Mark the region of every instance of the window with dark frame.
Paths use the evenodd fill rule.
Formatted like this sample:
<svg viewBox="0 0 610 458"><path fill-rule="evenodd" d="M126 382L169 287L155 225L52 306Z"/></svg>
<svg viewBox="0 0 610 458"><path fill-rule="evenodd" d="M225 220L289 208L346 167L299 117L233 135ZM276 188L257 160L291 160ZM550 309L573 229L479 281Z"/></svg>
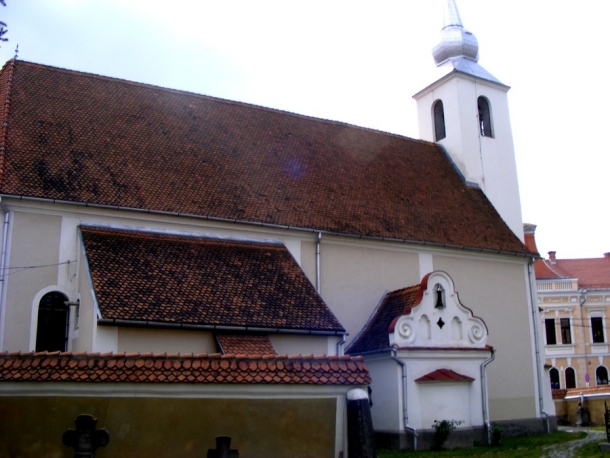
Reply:
<svg viewBox="0 0 610 458"><path fill-rule="evenodd" d="M477 103L478 107L478 115L480 135L486 137L493 137L491 122L491 118L490 107L488 100L484 97L480 96L482 97L478 97Z"/></svg>
<svg viewBox="0 0 610 458"><path fill-rule="evenodd" d="M65 295L59 292L51 292L44 295L40 301L38 311L38 318L35 352L48 351L66 351L67 347L69 316L69 309L66 303L68 299Z"/></svg>
<svg viewBox="0 0 610 458"><path fill-rule="evenodd" d="M565 371L566 384L566 388L568 389L572 388L576 388L576 376L574 368L568 367Z"/></svg>
<svg viewBox="0 0 610 458"><path fill-rule="evenodd" d="M547 345L556 345L557 343L555 324L555 319L545 319L546 341Z"/></svg>
<svg viewBox="0 0 610 458"><path fill-rule="evenodd" d="M443 104L441 100L437 100L433 106L434 118L435 137L435 141L440 141L446 137L446 132L444 116L444 109Z"/></svg>
<svg viewBox="0 0 610 458"><path fill-rule="evenodd" d="M560 378L558 369L554 368L550 368L550 374L551 388L554 389L560 389Z"/></svg>
<svg viewBox="0 0 610 458"><path fill-rule="evenodd" d="M608 385L608 373L607 369L603 366L601 366L596 369L596 379L597 385Z"/></svg>
<svg viewBox="0 0 610 458"><path fill-rule="evenodd" d="M562 344L571 344L572 342L571 335L570 318L561 318L560 320L560 324L561 334Z"/></svg>
<svg viewBox="0 0 610 458"><path fill-rule="evenodd" d="M592 333L593 343L605 343L605 338L603 324L603 317L591 317L591 327Z"/></svg>

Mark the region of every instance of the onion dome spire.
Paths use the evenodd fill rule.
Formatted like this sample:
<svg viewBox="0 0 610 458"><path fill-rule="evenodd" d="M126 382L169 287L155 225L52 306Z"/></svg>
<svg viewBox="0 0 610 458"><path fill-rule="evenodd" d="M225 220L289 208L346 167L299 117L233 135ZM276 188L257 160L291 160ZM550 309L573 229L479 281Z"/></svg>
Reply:
<svg viewBox="0 0 610 458"><path fill-rule="evenodd" d="M447 0L444 4L444 25L441 34L441 42L433 48L432 53L437 67L450 60L466 58L478 63L478 42L475 36L464 28L456 5L455 0Z"/></svg>

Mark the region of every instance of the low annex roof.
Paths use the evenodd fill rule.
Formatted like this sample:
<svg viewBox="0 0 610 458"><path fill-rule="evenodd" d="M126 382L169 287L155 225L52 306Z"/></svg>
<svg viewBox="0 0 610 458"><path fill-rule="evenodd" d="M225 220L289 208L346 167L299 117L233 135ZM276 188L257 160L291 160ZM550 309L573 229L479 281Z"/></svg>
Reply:
<svg viewBox="0 0 610 458"><path fill-rule="evenodd" d="M0 95L5 104L0 139L0 194L4 195L159 212L255 224L264 224L334 233L529 255L529 251L507 226L480 189L467 185L439 145L368 129L210 97L31 63L12 60L0 72Z"/></svg>
<svg viewBox="0 0 610 458"><path fill-rule="evenodd" d="M464 375L458 373L450 369L438 369L416 379L415 378L415 382L470 382L474 381L474 378Z"/></svg>
<svg viewBox="0 0 610 458"><path fill-rule="evenodd" d="M278 244L216 239L82 226L80 230L86 258L95 296L101 315L100 324L127 325L205 326L232 329L265 329L344 334L345 330L316 291L285 246Z"/></svg>
<svg viewBox="0 0 610 458"><path fill-rule="evenodd" d="M49 353L5 353L0 354L0 382L88 382L111 383L121 382L144 383L249 384L297 384L320 385L368 385L372 381L362 358L345 356L295 356L277 355L263 356L207 354L151 354L130 353L114 354L57 352Z"/></svg>
<svg viewBox="0 0 610 458"><path fill-rule="evenodd" d="M387 293L377 307L363 329L350 344L346 350L346 353L353 354L359 354L374 351L383 350L389 348L389 327L398 316L409 314L411 308L418 304L423 292L421 284L419 284Z"/></svg>

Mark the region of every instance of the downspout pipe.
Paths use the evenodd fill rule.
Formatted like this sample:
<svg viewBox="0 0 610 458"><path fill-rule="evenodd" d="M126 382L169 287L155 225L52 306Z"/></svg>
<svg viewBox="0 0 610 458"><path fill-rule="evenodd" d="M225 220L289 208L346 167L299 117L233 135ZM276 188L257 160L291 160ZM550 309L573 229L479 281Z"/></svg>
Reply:
<svg viewBox="0 0 610 458"><path fill-rule="evenodd" d="M0 289L0 350L3 350L3 339L5 324L5 307L6 285L6 279L8 240L10 217L10 211L2 201L0 197L0 207L4 214L4 219L2 241L2 245L0 255L0 280L1 284Z"/></svg>
<svg viewBox="0 0 610 458"><path fill-rule="evenodd" d="M320 246L321 242L322 234L321 232L318 232L316 238L316 289L318 294L321 294L321 279L320 258Z"/></svg>
<svg viewBox="0 0 610 458"><path fill-rule="evenodd" d="M344 356L344 345L347 339L347 335L349 334L343 334L341 339L337 342L337 346L336 351L337 356Z"/></svg>
<svg viewBox="0 0 610 458"><path fill-rule="evenodd" d="M402 372L402 380L403 402L403 413L404 429L411 432L413 436L413 447L414 451L417 451L417 442L418 434L416 429L408 424L408 417L407 394L407 366L405 362L396 356L396 350L392 348L391 354L391 358L395 361L401 366Z"/></svg>
<svg viewBox="0 0 610 458"><path fill-rule="evenodd" d="M484 424L486 428L487 432L487 441L488 445L491 444L491 425L489 417L489 408L487 387L486 376L486 368L488 364L495 360L495 350L491 348L491 356L481 364L480 368L481 372L481 390L482 396L483 418Z"/></svg>
<svg viewBox="0 0 610 458"><path fill-rule="evenodd" d="M542 382L543 377L541 372L544 364L540 352L540 342L538 329L539 319L537 311L537 307L536 286L533 265L537 259L531 257L527 267L530 287L530 298L534 337L535 356L537 372L537 386L539 410L545 417L547 434L551 434L549 415L544 409L543 389Z"/></svg>

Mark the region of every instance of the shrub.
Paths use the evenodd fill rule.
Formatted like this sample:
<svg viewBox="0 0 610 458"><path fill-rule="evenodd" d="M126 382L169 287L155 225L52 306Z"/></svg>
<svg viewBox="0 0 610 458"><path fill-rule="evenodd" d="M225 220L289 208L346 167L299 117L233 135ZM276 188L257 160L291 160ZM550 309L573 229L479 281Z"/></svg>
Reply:
<svg viewBox="0 0 610 458"><path fill-rule="evenodd" d="M501 441L501 435L502 437L503 430L502 426L495 424L494 423L491 429L491 445L494 446L499 446Z"/></svg>
<svg viewBox="0 0 610 458"><path fill-rule="evenodd" d="M456 429L456 427L460 425L463 421L449 420L445 420L437 421L435 420L432 426L435 431L432 439L432 443L431 448L434 450L440 450L444 448L444 445L452 431Z"/></svg>

